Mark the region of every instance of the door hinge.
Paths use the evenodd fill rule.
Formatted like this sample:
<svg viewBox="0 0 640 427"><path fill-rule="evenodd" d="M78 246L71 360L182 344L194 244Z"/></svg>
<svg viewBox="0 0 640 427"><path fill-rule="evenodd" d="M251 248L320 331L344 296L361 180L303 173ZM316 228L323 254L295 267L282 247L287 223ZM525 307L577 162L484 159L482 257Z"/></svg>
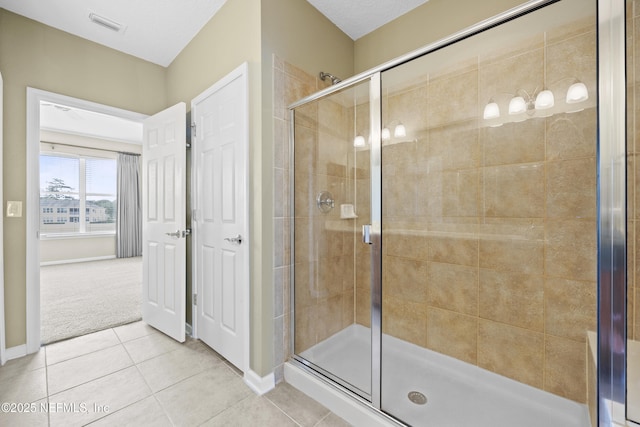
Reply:
<svg viewBox="0 0 640 427"><path fill-rule="evenodd" d="M192 135L192 142L194 137L195 139L196 135L196 127L197 129L196 123L191 123Z"/></svg>
<svg viewBox="0 0 640 427"><path fill-rule="evenodd" d="M197 294L193 294L192 297L193 302L192 303L193 305L197 305Z"/></svg>

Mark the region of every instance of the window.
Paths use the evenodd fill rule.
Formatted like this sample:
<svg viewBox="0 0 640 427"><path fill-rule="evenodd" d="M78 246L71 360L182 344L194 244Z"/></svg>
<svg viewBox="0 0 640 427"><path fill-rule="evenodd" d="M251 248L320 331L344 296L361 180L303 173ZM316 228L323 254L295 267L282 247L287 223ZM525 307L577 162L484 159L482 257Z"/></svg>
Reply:
<svg viewBox="0 0 640 427"><path fill-rule="evenodd" d="M58 213L57 217L41 215L41 235L54 234L115 233L116 208L117 168L116 159L108 157L98 150L92 150L96 155L80 155L69 153L54 153L42 152L40 156L40 202L42 214ZM79 214L84 211L86 215Z"/></svg>

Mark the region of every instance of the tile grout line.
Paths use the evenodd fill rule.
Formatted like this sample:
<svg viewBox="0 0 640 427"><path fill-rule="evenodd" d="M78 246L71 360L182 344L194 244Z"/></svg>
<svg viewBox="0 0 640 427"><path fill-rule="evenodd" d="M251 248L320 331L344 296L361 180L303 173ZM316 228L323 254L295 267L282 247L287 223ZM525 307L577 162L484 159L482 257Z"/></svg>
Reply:
<svg viewBox="0 0 640 427"><path fill-rule="evenodd" d="M46 391L47 413L47 425L51 427L51 420L49 408L50 402L49 389L48 370L47 355L46 346L43 348L41 348L41 351L44 351L44 360Z"/></svg>
<svg viewBox="0 0 640 427"><path fill-rule="evenodd" d="M301 427L302 425L299 423L290 415L283 409L281 408L274 402L265 395L264 396L264 397L267 401L268 402L275 407L288 418L292 420L297 426Z"/></svg>

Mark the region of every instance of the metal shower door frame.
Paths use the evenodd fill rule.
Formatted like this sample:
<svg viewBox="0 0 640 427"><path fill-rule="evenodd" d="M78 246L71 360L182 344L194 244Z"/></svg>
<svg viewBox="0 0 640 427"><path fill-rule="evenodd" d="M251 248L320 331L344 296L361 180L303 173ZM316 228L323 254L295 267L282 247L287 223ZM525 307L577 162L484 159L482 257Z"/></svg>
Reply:
<svg viewBox="0 0 640 427"><path fill-rule="evenodd" d="M612 420L624 424L626 420L626 346L622 349L615 347L614 340L623 337L626 344L626 146L625 0L596 0L598 13L597 33L598 37L598 181L597 257L598 271L598 361L597 374L598 426L610 427ZM371 155L372 284L371 324L372 334L372 388L370 405L384 416L388 416L381 408L382 283L381 182L380 154L381 146L381 91L380 76L382 72L462 40L503 23L562 0L531 0L519 6L443 39L352 77L289 105L291 122L290 129L290 164L294 165L294 124L296 108L368 80L370 85ZM309 362L294 354L294 360L309 372L332 385L348 391L333 375L314 368ZM290 194L291 218L291 279L295 280L294 192ZM294 188L294 168L290 168L290 188ZM295 309L294 286L291 286L291 307ZM291 348L293 354L294 326L291 322Z"/></svg>

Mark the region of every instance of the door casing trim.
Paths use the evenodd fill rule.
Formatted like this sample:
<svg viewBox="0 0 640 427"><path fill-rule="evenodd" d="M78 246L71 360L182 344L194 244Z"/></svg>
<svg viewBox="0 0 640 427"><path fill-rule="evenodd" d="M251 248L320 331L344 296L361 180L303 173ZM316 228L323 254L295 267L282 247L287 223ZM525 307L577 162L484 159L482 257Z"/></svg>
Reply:
<svg viewBox="0 0 640 427"><path fill-rule="evenodd" d="M41 344L40 321L40 248L38 236L39 228L39 210L32 207L39 207L39 164L40 142L40 101L49 102L100 113L140 122L148 116L143 114L64 95L33 88L27 86L27 107L26 118L27 122L26 137L26 169L27 173L26 220L26 349L28 354L38 352Z"/></svg>

